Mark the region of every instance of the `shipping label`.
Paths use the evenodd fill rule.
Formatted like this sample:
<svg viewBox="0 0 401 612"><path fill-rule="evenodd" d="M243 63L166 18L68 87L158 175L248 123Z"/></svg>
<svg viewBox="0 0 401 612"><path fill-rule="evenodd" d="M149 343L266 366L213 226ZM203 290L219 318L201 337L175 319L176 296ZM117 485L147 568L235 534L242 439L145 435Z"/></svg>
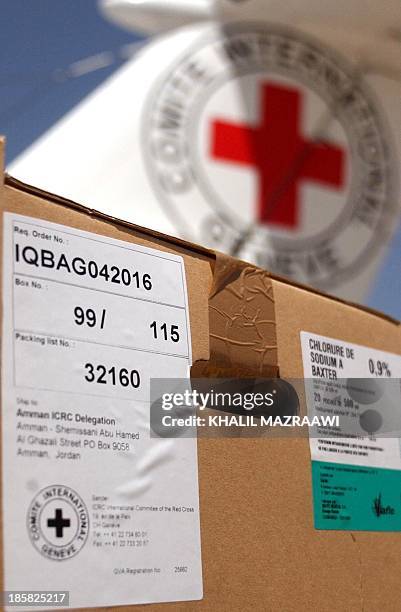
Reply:
<svg viewBox="0 0 401 612"><path fill-rule="evenodd" d="M12 591L69 591L69 607L93 607L200 599L202 594L197 456L197 439L160 439L150 436L150 379L155 378L188 378L191 361L191 341L185 271L182 257L37 219L5 212L3 241L2 439L5 590Z"/></svg>
<svg viewBox="0 0 401 612"><path fill-rule="evenodd" d="M338 415L338 426L310 427L310 445L312 460L312 478L315 527L319 529L339 529L385 531L401 531L401 357L394 354L302 331L301 338L307 408L309 416Z"/></svg>

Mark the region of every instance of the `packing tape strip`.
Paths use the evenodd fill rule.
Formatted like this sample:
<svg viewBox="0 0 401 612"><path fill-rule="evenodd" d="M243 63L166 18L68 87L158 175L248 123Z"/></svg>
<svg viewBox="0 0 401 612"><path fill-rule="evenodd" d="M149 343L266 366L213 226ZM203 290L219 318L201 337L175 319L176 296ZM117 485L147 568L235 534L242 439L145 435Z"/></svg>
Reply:
<svg viewBox="0 0 401 612"><path fill-rule="evenodd" d="M192 375L206 376L260 376L273 377L278 376L276 326L275 310L272 280L267 272L224 254L216 252L213 279L209 300L210 359L208 363L199 364Z"/></svg>

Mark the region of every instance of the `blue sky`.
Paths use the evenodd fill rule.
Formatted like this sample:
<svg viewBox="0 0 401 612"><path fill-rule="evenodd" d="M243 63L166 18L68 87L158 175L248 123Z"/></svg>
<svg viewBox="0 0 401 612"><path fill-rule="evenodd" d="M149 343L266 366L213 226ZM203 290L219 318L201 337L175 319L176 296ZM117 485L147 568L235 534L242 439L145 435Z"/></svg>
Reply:
<svg viewBox="0 0 401 612"><path fill-rule="evenodd" d="M1 54L0 59L0 133L7 135L7 162L11 160L120 66L122 59L110 66L77 78L58 81L53 76L70 64L85 57L105 51L118 51L120 47L141 39L110 24L98 13L97 0L2 0ZM367 304L401 319L401 229L400 225Z"/></svg>
<svg viewBox="0 0 401 612"><path fill-rule="evenodd" d="M85 57L107 50L116 50L121 46L136 40L133 35L108 23L98 12L96 0L2 0L1 52L0 61L0 129L7 134L7 160L12 159L112 73L119 64L64 82L55 82L51 77L55 71Z"/></svg>

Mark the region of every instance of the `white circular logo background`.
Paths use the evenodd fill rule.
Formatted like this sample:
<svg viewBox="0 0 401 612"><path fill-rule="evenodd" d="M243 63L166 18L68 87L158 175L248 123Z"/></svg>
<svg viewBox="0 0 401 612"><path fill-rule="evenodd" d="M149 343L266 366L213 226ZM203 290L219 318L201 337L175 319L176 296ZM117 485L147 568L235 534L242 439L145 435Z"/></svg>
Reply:
<svg viewBox="0 0 401 612"><path fill-rule="evenodd" d="M242 23L224 26L224 33L215 30L195 42L156 85L148 100L143 123L143 141L147 169L154 189L182 235L254 262L263 267L324 287L350 277L361 269L381 244L395 214L397 189L393 169L396 164L389 134L377 100L357 69L319 42L296 31L278 26Z"/></svg>
<svg viewBox="0 0 401 612"><path fill-rule="evenodd" d="M28 510L27 519L28 534L34 547L46 558L57 561L66 560L76 555L85 545L89 531L89 515L85 504L81 497L70 487L63 485L51 485L38 492L32 501Z"/></svg>

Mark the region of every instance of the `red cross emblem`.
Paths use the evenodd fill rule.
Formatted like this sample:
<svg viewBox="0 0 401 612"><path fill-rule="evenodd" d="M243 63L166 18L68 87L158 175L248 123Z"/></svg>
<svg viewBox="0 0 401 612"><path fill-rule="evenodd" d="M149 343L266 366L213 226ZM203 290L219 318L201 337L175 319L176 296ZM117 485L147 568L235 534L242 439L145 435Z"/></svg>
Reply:
<svg viewBox="0 0 401 612"><path fill-rule="evenodd" d="M257 205L257 218L260 223L273 224L288 228L295 228L299 226L300 207L300 197L299 188L303 181L315 182L334 188L341 188L344 183L344 170L345 152L340 148L327 142L308 140L301 134L300 121L302 114L302 98L299 91L272 83L265 83L262 87L262 124L255 127L242 124L236 124L217 120L212 123L212 157L216 160L244 165L256 168L259 182Z"/></svg>

